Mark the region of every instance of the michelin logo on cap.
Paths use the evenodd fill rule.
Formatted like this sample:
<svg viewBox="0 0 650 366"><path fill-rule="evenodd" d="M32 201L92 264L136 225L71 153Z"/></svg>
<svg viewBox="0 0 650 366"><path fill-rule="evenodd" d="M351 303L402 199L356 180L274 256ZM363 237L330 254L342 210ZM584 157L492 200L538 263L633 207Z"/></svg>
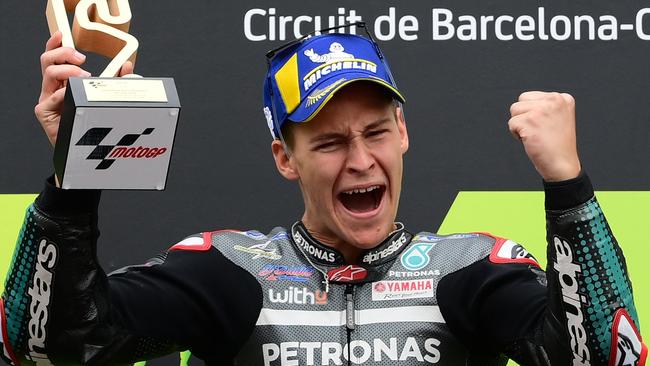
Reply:
<svg viewBox="0 0 650 366"><path fill-rule="evenodd" d="M309 57L312 62L319 63L336 62L345 60L354 59L354 55L344 52L344 48L341 44L337 42L333 42L329 48L330 53L322 55L316 54L313 49L305 50L304 55Z"/></svg>
<svg viewBox="0 0 650 366"><path fill-rule="evenodd" d="M377 72L377 66L375 63L361 59L356 59L354 55L346 52L342 44L338 42L332 42L329 47L330 52L322 55L317 54L312 48L304 51L303 54L309 58L312 62L324 64L317 67L312 70L303 78L305 91L309 90L315 83L323 77L333 72L340 71L346 69L355 69L366 70L376 74Z"/></svg>

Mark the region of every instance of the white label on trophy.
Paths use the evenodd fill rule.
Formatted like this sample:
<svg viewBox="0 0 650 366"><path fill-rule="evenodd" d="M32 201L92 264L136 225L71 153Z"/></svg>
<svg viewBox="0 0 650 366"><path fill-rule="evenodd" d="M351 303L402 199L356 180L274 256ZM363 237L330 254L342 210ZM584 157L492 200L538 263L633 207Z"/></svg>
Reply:
<svg viewBox="0 0 650 366"><path fill-rule="evenodd" d="M114 79L93 78L89 79L84 79L83 82L86 98L90 102L168 102L163 82L162 80L137 79Z"/></svg>

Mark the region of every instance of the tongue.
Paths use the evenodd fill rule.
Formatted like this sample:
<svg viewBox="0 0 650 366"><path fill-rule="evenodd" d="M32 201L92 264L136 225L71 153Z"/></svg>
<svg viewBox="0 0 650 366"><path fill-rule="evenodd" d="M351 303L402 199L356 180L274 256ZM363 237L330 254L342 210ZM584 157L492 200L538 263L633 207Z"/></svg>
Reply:
<svg viewBox="0 0 650 366"><path fill-rule="evenodd" d="M343 205L349 210L353 212L359 212L359 213L371 211L376 208L376 201L375 194L371 192L367 192L365 193L342 194L340 199Z"/></svg>

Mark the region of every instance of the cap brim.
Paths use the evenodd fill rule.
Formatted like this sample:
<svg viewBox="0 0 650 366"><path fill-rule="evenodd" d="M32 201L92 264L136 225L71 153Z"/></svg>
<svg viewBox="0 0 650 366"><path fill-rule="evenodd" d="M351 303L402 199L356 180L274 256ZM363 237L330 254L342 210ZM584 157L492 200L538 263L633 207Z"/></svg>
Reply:
<svg viewBox="0 0 650 366"><path fill-rule="evenodd" d="M384 87L399 101L404 103L405 99L400 92L386 81L369 73L361 72L351 72L343 74L339 74L323 80L319 84L315 86L314 90L299 104L295 111L287 117L292 122L308 122L317 115L320 111L331 99L338 90L354 82L363 81L370 81L378 84Z"/></svg>

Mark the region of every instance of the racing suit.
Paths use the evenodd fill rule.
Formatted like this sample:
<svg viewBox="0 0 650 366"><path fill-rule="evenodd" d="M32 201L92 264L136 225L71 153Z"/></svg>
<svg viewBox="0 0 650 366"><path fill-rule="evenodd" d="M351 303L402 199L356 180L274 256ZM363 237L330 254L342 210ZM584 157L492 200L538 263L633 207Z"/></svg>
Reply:
<svg viewBox="0 0 650 366"><path fill-rule="evenodd" d="M510 357L522 365L643 365L648 354L638 331L639 324L623 257L598 204L586 174L569 181L545 184L547 213L548 265L544 273L535 259L518 243L488 234L475 233L441 236L423 231L413 236L401 223L380 245L363 253L359 264L346 264L341 253L314 240L299 221L287 229L276 228L266 235L256 231L217 231L191 235L149 262L104 275L96 257L98 191L62 191L49 183L28 211L18 241L1 306L2 356L16 364L123 364L187 349L210 365L269 365L504 365Z"/></svg>

